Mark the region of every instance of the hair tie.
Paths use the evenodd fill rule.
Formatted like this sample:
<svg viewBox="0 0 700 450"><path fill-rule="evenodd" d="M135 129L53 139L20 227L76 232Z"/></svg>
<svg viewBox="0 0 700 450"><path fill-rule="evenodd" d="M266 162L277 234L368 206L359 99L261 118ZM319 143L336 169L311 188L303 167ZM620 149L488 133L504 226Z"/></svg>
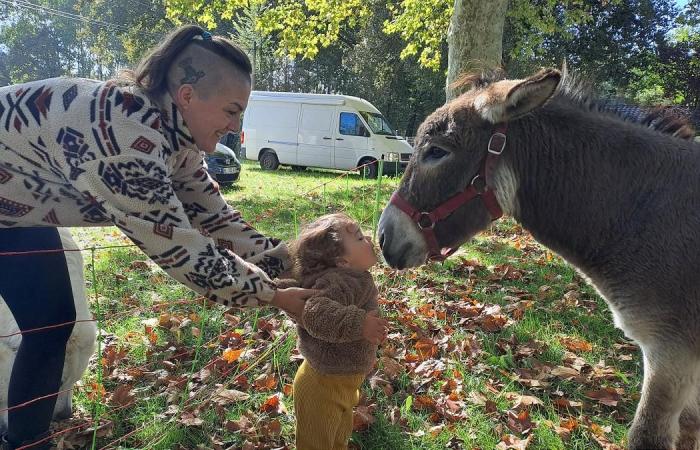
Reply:
<svg viewBox="0 0 700 450"><path fill-rule="evenodd" d="M201 34L202 39L205 41L211 41L212 39L212 35L211 33L207 31L203 31Z"/></svg>

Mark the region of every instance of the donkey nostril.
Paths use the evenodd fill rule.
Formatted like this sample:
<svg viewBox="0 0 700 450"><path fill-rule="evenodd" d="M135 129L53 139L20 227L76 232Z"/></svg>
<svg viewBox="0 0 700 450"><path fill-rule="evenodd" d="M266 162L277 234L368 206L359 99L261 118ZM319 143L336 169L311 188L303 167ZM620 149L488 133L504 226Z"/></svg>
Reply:
<svg viewBox="0 0 700 450"><path fill-rule="evenodd" d="M379 244L380 248L383 248L385 238L385 234L382 232L381 231L379 238Z"/></svg>

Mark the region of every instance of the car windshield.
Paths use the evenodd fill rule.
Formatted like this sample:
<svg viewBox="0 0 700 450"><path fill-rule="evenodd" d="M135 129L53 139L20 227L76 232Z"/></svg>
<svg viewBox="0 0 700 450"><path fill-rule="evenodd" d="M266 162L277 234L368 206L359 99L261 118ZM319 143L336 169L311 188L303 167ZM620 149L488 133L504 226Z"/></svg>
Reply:
<svg viewBox="0 0 700 450"><path fill-rule="evenodd" d="M368 124L370 128L375 134L384 135L395 135L389 122L380 114L363 111L359 111L365 120Z"/></svg>

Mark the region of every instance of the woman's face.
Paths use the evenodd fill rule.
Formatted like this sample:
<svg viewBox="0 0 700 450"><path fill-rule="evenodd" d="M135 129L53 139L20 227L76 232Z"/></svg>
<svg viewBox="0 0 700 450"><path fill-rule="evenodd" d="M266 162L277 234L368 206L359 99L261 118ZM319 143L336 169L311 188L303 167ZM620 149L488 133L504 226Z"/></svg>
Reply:
<svg viewBox="0 0 700 450"><path fill-rule="evenodd" d="M176 103L187 125L198 148L207 153L212 153L221 137L229 132L236 132L240 130L241 115L247 106L251 90L250 82L239 77L232 77L226 82L222 82L219 90L207 96L200 96L197 91L190 85L182 85L178 91Z"/></svg>

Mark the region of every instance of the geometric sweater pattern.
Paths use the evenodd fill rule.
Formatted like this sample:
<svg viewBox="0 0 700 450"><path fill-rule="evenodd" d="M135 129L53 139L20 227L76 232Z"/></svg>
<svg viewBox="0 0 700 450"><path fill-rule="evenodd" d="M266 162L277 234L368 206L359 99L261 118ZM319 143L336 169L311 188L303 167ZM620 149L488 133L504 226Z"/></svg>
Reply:
<svg viewBox="0 0 700 450"><path fill-rule="evenodd" d="M289 267L287 246L279 241L262 235L242 219L241 214L229 206L206 171L203 158L170 96L166 95L155 103L136 87L92 80L61 77L0 88L0 228L30 226L60 226L71 227L115 225L171 277L212 300L228 306L251 306L271 302L276 286L271 280Z"/></svg>

